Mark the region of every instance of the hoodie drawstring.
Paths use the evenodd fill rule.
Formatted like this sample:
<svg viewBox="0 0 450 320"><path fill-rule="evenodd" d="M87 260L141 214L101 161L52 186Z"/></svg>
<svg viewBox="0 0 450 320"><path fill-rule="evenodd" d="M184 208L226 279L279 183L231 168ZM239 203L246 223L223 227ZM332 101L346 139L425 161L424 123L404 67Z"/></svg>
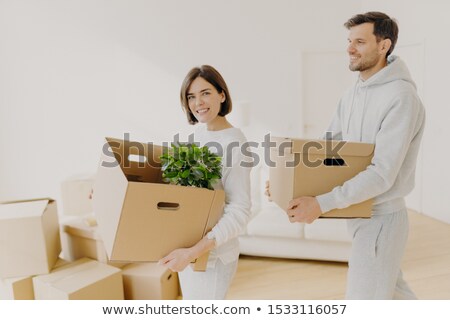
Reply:
<svg viewBox="0 0 450 320"><path fill-rule="evenodd" d="M363 127L365 116L367 109L366 102L367 92L367 88L368 87L364 88L364 95L363 104L362 117L360 123L360 136L359 141L362 142L362 135Z"/></svg>
<svg viewBox="0 0 450 320"><path fill-rule="evenodd" d="M354 87L351 104L351 106L349 114L347 121L347 125L346 134L348 135L350 127L350 123L352 116L354 108L354 102L356 93L358 89L357 87L359 82L359 79L358 79L355 84Z"/></svg>

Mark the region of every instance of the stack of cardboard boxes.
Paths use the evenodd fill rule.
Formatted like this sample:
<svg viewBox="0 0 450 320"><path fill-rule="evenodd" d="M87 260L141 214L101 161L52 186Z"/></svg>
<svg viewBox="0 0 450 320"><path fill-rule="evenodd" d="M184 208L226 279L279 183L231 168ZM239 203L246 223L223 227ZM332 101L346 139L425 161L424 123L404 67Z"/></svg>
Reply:
<svg viewBox="0 0 450 320"><path fill-rule="evenodd" d="M91 176L76 176L63 181L61 187L64 212L58 216L56 202L50 199L38 199L4 203L0 204L0 299L176 299L181 296L177 274L157 264L158 260L177 248L191 246L201 239L218 221L223 211L224 199L224 190L214 190L168 185L162 182L159 156L164 149L159 146L107 138L95 179ZM208 255L196 260L193 269L204 270ZM89 201L89 193L94 190L94 202ZM137 156L138 161L133 161L133 156Z"/></svg>
<svg viewBox="0 0 450 320"><path fill-rule="evenodd" d="M0 299L123 299L123 283L120 269L89 259L85 258L70 262L60 259L61 248L59 219L55 201L51 199L33 199L11 202L5 202L0 205L0 250L1 254L0 267Z"/></svg>
<svg viewBox="0 0 450 320"><path fill-rule="evenodd" d="M62 221L60 225L55 201L50 199L35 199L22 201L7 202L0 205L0 250L1 254L0 267L0 299L30 300L35 299L96 299L100 300L141 299L178 299L180 294L177 274L155 263L114 263L109 260L92 215L76 216L62 216ZM73 184L79 184L80 180L73 180ZM79 197L76 193L67 195Z"/></svg>
<svg viewBox="0 0 450 320"><path fill-rule="evenodd" d="M95 218L91 215L86 215L67 219L61 225L61 231L64 255L66 259L76 261L83 257L92 259L104 265L112 266L121 270L123 282L124 298L132 300L171 300L180 298L180 292L177 273L157 264L156 262L118 262L112 261L108 258L103 241L99 233Z"/></svg>

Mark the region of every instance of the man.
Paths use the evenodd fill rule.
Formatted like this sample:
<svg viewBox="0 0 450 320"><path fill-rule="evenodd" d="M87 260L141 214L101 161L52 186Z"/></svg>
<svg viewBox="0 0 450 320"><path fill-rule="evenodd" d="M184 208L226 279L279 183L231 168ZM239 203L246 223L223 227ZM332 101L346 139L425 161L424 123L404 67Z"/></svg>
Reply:
<svg viewBox="0 0 450 320"><path fill-rule="evenodd" d="M287 211L290 221L311 223L323 213L338 208L343 208L374 197L374 205L371 219L348 219L348 225L353 241L349 264L346 299L415 299L416 297L402 278L400 266L406 243L408 231L408 220L404 197L413 189L416 161L424 126L425 114L423 106L417 94L415 85L404 62L397 57L391 55L397 41L398 33L397 23L384 13L376 12L355 15L344 24L349 31L348 43L349 65L350 71L359 71L359 78L355 85L343 95L328 131L332 133L333 139L371 143L375 144L374 156L371 164L362 172L342 185L334 188L331 192L314 197L302 197L292 200Z"/></svg>

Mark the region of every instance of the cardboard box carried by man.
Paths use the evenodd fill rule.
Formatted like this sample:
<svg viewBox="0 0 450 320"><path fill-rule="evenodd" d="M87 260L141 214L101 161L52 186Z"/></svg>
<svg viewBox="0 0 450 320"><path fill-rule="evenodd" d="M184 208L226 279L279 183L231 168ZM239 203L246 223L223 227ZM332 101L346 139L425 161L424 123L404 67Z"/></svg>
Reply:
<svg viewBox="0 0 450 320"><path fill-rule="evenodd" d="M367 168L371 163L374 151L374 144L329 140L312 140L272 137L271 141L275 142L275 146L271 148L270 153L271 166L269 175L271 200L283 209L287 209L290 200L303 196L315 196L329 192L335 187L343 185L348 180ZM332 210L321 215L320 218L371 218L372 200L368 200L361 203L355 204L346 208Z"/></svg>

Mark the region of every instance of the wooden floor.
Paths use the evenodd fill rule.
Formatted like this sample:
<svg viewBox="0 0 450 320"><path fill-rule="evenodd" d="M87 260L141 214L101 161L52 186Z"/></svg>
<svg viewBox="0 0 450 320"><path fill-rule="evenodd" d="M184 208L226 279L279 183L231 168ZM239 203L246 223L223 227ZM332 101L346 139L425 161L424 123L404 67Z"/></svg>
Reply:
<svg viewBox="0 0 450 320"><path fill-rule="evenodd" d="M241 256L237 273L226 299L280 299L284 300L295 299L344 299L347 267L347 263L334 263L318 261L296 260L254 257ZM418 213L410 212L410 233L402 267L404 277L419 299L450 299L450 225L438 221Z"/></svg>

